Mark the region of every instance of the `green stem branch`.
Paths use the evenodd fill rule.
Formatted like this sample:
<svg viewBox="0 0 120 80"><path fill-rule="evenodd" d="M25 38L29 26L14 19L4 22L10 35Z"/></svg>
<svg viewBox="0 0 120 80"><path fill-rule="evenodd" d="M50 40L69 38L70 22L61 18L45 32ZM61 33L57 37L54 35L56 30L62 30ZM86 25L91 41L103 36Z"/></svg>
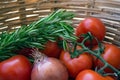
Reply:
<svg viewBox="0 0 120 80"><path fill-rule="evenodd" d="M92 36L90 35L91 36L88 35L86 36L85 36L84 40L80 43L76 43L79 45L83 48L84 52L87 52L94 56L101 61L104 65L104 66L99 69L98 72L99 73L103 74L105 68L109 68L113 70L115 72L113 73L118 75L117 76L120 76L120 71L114 67L105 60L104 59L101 55L101 50L102 46L101 48L101 43L98 43L98 45L99 49L95 52L89 48L84 45L87 40L90 40L88 39ZM115 76L116 76L116 75L115 75Z"/></svg>

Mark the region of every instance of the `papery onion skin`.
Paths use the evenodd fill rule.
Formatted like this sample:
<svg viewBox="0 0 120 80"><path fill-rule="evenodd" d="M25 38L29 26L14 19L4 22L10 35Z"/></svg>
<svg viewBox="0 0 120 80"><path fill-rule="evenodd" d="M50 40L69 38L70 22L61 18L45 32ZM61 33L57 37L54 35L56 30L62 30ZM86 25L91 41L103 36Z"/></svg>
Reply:
<svg viewBox="0 0 120 80"><path fill-rule="evenodd" d="M63 63L58 60L58 59L50 57L44 57L43 60L39 60L39 59L35 62L31 75L31 80L68 80L68 73L66 67L62 64Z"/></svg>

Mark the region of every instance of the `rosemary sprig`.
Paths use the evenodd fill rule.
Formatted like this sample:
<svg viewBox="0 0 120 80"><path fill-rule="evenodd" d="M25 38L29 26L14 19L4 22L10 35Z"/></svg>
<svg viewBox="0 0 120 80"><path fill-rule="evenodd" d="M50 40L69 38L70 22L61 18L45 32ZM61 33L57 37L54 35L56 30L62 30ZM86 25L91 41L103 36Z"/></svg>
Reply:
<svg viewBox="0 0 120 80"><path fill-rule="evenodd" d="M10 32L3 32L0 36L0 61L4 60L14 55L16 55L16 53L14 53L14 50L16 50L27 47L30 48L34 48L34 47L42 49L44 48L44 44L48 41L50 40L51 41L55 41L59 38L61 37L62 39L67 41L68 40L75 41L76 39L76 38L73 33L74 33L73 27L72 27L70 23L71 23L71 20L74 16L74 14L65 10L58 10L54 12L49 15L48 16L38 20L38 21L32 23L28 25L24 25L20 28L14 31L9 33Z"/></svg>

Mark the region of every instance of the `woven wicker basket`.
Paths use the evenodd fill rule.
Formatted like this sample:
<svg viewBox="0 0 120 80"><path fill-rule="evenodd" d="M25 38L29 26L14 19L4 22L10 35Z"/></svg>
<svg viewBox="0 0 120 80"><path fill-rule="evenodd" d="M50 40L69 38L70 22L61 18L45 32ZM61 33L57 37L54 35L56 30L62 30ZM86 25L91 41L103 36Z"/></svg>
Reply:
<svg viewBox="0 0 120 80"><path fill-rule="evenodd" d="M58 9L64 9L75 12L76 16L73 20L73 23L75 27L80 21L86 17L92 16L100 18L105 24L107 29L106 38L105 36L105 41L110 42L116 45L120 46L120 0L0 0L0 32L5 31L9 31L14 30L20 27L20 26L24 24L28 24L34 21L39 19L40 18L45 16L52 12L53 10Z"/></svg>

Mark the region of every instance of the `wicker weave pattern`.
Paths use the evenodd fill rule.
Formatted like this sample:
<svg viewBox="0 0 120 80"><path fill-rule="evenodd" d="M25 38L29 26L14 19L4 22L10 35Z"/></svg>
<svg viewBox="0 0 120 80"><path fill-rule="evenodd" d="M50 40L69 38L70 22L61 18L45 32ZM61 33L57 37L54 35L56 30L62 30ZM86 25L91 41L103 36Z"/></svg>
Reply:
<svg viewBox="0 0 120 80"><path fill-rule="evenodd" d="M120 4L120 0L0 0L0 32L5 31L9 31L14 30L20 27L20 26L24 24L28 24L38 19L47 15L51 12L56 9L66 9L70 11L72 11L76 13L76 16L73 21L74 27L82 20L86 17L92 16L100 18L105 24L107 28L107 31L105 41L107 41L112 42L112 43L117 45L120 46L120 8L119 10Z"/></svg>

